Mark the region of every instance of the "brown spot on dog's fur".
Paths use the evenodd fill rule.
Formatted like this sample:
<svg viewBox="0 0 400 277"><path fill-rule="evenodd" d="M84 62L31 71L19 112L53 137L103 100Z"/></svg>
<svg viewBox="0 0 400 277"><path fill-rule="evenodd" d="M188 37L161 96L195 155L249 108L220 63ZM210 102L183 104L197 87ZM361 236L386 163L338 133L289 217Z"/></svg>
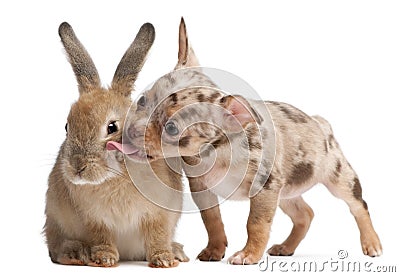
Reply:
<svg viewBox="0 0 400 277"><path fill-rule="evenodd" d="M363 200L362 199L364 209L367 210L368 210L368 206L366 202Z"/></svg>
<svg viewBox="0 0 400 277"><path fill-rule="evenodd" d="M280 106L280 103L275 101L268 101L266 102L272 104L276 106Z"/></svg>
<svg viewBox="0 0 400 277"><path fill-rule="evenodd" d="M337 160L335 168L333 171L333 174L331 174L330 179L330 180L332 183L336 183L337 182L339 177L340 177L342 165L340 161L341 160Z"/></svg>
<svg viewBox="0 0 400 277"><path fill-rule="evenodd" d="M179 146L182 147L186 147L188 146L190 142L191 136L184 136L186 137L181 137L179 140Z"/></svg>
<svg viewBox="0 0 400 277"><path fill-rule="evenodd" d="M172 117L174 115L179 111L179 114L182 112L180 111L182 107L177 103L179 102L173 103L171 102L170 106L166 107L164 111L161 111L165 114L165 118L168 119ZM153 118L156 118L154 115ZM163 118L164 120L164 115ZM165 121L160 121L163 122Z"/></svg>
<svg viewBox="0 0 400 277"><path fill-rule="evenodd" d="M368 206L366 202L362 199L362 190L360 182L358 178L356 176L353 180L353 189L352 189L354 197L358 200L362 202L363 206L366 210L368 210Z"/></svg>
<svg viewBox="0 0 400 277"><path fill-rule="evenodd" d="M214 93L209 96L209 101L213 103L214 101L215 103L215 100L221 96L221 94L217 92Z"/></svg>
<svg viewBox="0 0 400 277"><path fill-rule="evenodd" d="M353 189L352 189L354 197L357 199L362 199L362 190L361 185L358 178L356 176L353 180Z"/></svg>
<svg viewBox="0 0 400 277"><path fill-rule="evenodd" d="M228 142L228 138L227 140L226 136L222 136L218 138L212 142L211 143L215 149L222 145L227 143Z"/></svg>
<svg viewBox="0 0 400 277"><path fill-rule="evenodd" d="M227 97L225 96L226 97L222 97L219 102L221 104L222 104L226 103Z"/></svg>
<svg viewBox="0 0 400 277"><path fill-rule="evenodd" d="M250 136L246 137L248 138L248 146L250 151L254 149L262 149L262 145L258 138L257 137L255 138Z"/></svg>
<svg viewBox="0 0 400 277"><path fill-rule="evenodd" d="M257 159L251 158L249 161L250 164L254 165L258 165L259 161Z"/></svg>
<svg viewBox="0 0 400 277"><path fill-rule="evenodd" d="M173 105L177 104L178 100L178 97L176 93L174 93L170 95L171 100L173 104Z"/></svg>
<svg viewBox="0 0 400 277"><path fill-rule="evenodd" d="M146 129L145 136L145 141L146 147L153 149L157 149L160 147L161 143L161 137L160 128L158 128L158 124L150 123L149 124Z"/></svg>
<svg viewBox="0 0 400 277"><path fill-rule="evenodd" d="M197 95L197 100L200 102L205 102L206 100L206 98L204 94L200 93L198 94Z"/></svg>
<svg viewBox="0 0 400 277"><path fill-rule="evenodd" d="M268 178L263 186L264 189L270 189L271 187L272 182L274 181L274 178L271 173L268 177L268 175L264 175L267 177L262 176L262 178Z"/></svg>
<svg viewBox="0 0 400 277"><path fill-rule="evenodd" d="M301 184L305 182L311 178L314 172L313 163L308 163L302 162L293 166L292 171L290 175L286 181L290 184Z"/></svg>
<svg viewBox="0 0 400 277"><path fill-rule="evenodd" d="M340 161L341 160L337 160L336 167L336 172L338 175L339 176L341 172L342 165Z"/></svg>

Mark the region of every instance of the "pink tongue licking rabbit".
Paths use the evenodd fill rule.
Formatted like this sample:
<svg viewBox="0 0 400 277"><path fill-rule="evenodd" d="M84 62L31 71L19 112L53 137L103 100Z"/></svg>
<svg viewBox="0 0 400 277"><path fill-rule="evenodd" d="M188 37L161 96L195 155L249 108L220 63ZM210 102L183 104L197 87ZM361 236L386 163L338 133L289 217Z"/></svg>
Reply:
<svg viewBox="0 0 400 277"><path fill-rule="evenodd" d="M125 154L133 154L139 151L140 150L131 145L126 144L122 144L114 141L109 141L106 146L107 150L116 150L121 152Z"/></svg>

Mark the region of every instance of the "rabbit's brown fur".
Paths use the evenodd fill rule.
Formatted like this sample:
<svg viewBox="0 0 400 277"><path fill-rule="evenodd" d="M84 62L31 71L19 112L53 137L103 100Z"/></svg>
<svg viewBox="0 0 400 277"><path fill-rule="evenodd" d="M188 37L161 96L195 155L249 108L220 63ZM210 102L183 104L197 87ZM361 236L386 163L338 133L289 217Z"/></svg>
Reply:
<svg viewBox="0 0 400 277"><path fill-rule="evenodd" d="M129 177L122 154L118 151L109 151L109 143L122 141L122 128L127 111L131 104L131 90L148 52L154 40L155 33L152 25L147 23L142 26L135 39L123 57L115 73L111 87L107 89L101 87L99 76L93 62L85 49L79 41L68 23L62 23L58 31L78 81L80 96L77 102L72 105L67 122L67 137L61 147L55 164L49 177L46 198L46 221L44 230L51 259L55 263L79 265L86 265L112 267L120 260L147 260L152 267L175 267L179 261L188 261L181 245L172 241L176 225L180 215L179 212L168 211L152 203L143 197ZM177 190L182 190L182 184L180 175L171 171L163 159L151 164L158 176L165 184ZM128 163L137 173L140 179L156 192L160 182L148 167L138 163ZM182 199L173 199L176 204L176 211L180 210Z"/></svg>

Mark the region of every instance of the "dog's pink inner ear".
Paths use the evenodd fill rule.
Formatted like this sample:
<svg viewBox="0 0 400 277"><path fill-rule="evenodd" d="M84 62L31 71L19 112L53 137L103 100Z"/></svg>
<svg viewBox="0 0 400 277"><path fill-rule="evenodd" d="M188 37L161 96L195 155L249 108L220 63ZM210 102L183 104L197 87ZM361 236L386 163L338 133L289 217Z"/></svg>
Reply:
<svg viewBox="0 0 400 277"><path fill-rule="evenodd" d="M225 107L228 112L229 112L227 115L229 122L237 125L237 123L232 122L236 119L238 123L239 122L242 127L245 127L248 123L255 122L256 120L245 103L245 100L234 96L225 96L227 97L226 101L226 105ZM229 117L233 117L234 118L229 118Z"/></svg>

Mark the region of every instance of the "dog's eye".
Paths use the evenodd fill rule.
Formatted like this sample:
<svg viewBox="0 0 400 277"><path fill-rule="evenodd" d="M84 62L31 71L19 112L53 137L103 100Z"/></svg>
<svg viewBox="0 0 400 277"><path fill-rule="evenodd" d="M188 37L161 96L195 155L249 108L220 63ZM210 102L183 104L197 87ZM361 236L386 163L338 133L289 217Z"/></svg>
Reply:
<svg viewBox="0 0 400 277"><path fill-rule="evenodd" d="M142 96L138 99L137 103L139 106L144 107L146 102L146 100L144 96Z"/></svg>
<svg viewBox="0 0 400 277"><path fill-rule="evenodd" d="M68 123L66 123L65 126L65 131L68 132Z"/></svg>
<svg viewBox="0 0 400 277"><path fill-rule="evenodd" d="M109 123L107 127L107 131L108 135L112 134L118 131L118 127L116 123L116 121L113 121Z"/></svg>
<svg viewBox="0 0 400 277"><path fill-rule="evenodd" d="M174 122L170 122L172 121L165 123L165 130L167 133L168 134L172 136L176 136L179 132L178 128L177 127Z"/></svg>

